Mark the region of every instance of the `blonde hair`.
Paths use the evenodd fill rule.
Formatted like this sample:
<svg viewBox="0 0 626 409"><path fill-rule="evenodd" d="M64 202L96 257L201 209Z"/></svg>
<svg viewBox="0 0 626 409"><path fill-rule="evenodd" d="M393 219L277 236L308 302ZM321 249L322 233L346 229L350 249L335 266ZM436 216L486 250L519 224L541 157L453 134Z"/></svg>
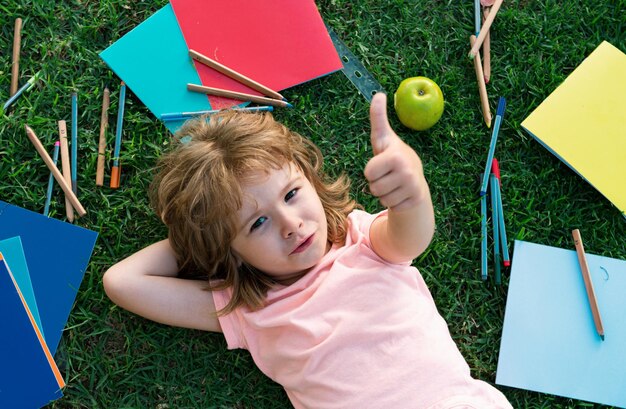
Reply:
<svg viewBox="0 0 626 409"><path fill-rule="evenodd" d="M173 149L160 158L156 168L157 172L150 189L151 200L157 214L169 229L169 240L177 256L181 278L205 278L209 280L208 290L221 290L231 287L233 293L229 304L218 313L226 314L242 304L254 310L262 307L267 290L276 283L268 276L250 265L239 265L230 248L238 227L237 211L242 207L243 197L241 186L251 172L282 168L285 163L294 163L312 184L320 198L327 218L329 242L341 244L345 241L347 216L356 205L349 197L349 180L344 174L332 181L323 172L323 156L315 144L278 122L268 113L248 113L233 111L225 111L208 118L204 117L186 122L176 135Z"/></svg>

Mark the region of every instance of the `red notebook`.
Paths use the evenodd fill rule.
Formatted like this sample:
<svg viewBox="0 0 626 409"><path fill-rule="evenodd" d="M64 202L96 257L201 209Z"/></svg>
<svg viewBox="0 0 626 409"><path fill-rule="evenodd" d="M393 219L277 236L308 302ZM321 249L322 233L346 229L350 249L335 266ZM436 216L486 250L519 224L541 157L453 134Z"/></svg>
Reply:
<svg viewBox="0 0 626 409"><path fill-rule="evenodd" d="M284 0L262 1L236 0L171 0L171 4L188 47L272 89L279 91L340 70L343 66L313 0ZM195 61L202 85L258 95L259 93ZM228 99L210 96L212 109L226 108L242 102Z"/></svg>

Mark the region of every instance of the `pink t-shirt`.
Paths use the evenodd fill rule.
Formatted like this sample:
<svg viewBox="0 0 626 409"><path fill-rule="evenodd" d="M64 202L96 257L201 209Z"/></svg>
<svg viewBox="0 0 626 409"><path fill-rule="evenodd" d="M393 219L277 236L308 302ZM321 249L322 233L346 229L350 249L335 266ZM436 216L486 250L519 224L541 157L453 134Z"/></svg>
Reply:
<svg viewBox="0 0 626 409"><path fill-rule="evenodd" d="M242 348L247 349L262 372L284 387L295 408L481 408L512 408L507 400L498 390L486 383L471 378L469 368L452 339L446 323L438 313L430 293L417 269L407 264L391 264L381 259L370 247L369 229L376 216L356 209L349 217L349 227L345 246L333 247L317 266L292 285L273 288L268 292L265 307L257 311L241 308L219 319L229 349ZM231 293L227 290L213 293L216 306L219 310L226 305Z"/></svg>

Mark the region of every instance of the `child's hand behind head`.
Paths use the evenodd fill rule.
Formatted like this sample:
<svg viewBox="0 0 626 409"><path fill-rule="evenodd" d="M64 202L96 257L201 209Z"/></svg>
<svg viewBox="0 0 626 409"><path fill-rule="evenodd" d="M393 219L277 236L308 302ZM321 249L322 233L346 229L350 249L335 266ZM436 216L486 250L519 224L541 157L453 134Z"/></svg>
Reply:
<svg viewBox="0 0 626 409"><path fill-rule="evenodd" d="M371 132L371 139L374 155L366 165L364 173L369 183L370 192L378 198L382 205L393 210L402 210L410 208L420 203L427 194L428 188L424 178L421 160L414 150L400 139L390 126L387 116L386 95L378 92L372 99L370 110Z"/></svg>

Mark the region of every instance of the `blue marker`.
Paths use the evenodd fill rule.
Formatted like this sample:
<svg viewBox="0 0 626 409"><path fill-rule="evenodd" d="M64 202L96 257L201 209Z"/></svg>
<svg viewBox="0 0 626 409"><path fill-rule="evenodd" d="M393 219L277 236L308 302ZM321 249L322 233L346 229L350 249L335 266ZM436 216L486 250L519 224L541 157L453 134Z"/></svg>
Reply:
<svg viewBox="0 0 626 409"><path fill-rule="evenodd" d="M71 101L71 150L72 154L71 161L71 176L72 190L74 194L77 194L77 149L78 145L77 140L77 94L72 92Z"/></svg>
<svg viewBox="0 0 626 409"><path fill-rule="evenodd" d="M494 245L494 259L495 281L498 286L501 282L500 255L499 223L498 208L497 182L498 183L497 179L494 174L491 174L490 181L490 186L492 214L493 237Z"/></svg>
<svg viewBox="0 0 626 409"><path fill-rule="evenodd" d="M481 277L483 281L487 280L488 273L487 260L487 196L483 195L480 199L481 203Z"/></svg>
<svg viewBox="0 0 626 409"><path fill-rule="evenodd" d="M506 107L506 100L504 97L500 97L499 100L490 144L487 161L485 167L480 193L481 196L487 194L487 188L490 171L494 154L499 131Z"/></svg>
<svg viewBox="0 0 626 409"><path fill-rule="evenodd" d="M126 85L122 80L121 84L119 98L118 114L117 118L116 131L115 143L113 159L113 165L111 173L110 184L110 188L119 188L121 172L119 164L119 158L121 146L121 142L123 123L126 93Z"/></svg>
<svg viewBox="0 0 626 409"><path fill-rule="evenodd" d="M53 185L54 177L51 171L49 178L47 190L47 194L43 214L44 216L48 216L52 193L53 189ZM53 158L53 162L56 167L57 164L60 146L60 142L56 141L54 145Z"/></svg>

